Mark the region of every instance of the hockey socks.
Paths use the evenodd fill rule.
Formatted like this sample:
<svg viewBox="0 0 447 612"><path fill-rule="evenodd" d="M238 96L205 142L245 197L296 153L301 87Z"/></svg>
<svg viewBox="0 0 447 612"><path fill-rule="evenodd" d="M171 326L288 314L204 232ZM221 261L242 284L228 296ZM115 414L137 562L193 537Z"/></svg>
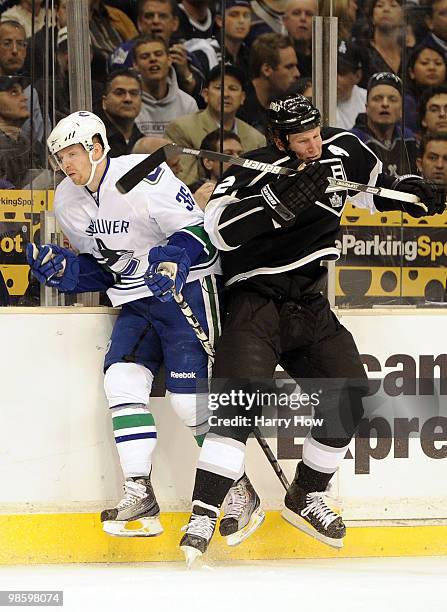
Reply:
<svg viewBox="0 0 447 612"><path fill-rule="evenodd" d="M122 469L125 477L134 476L144 476L149 474L151 469L151 455L156 445L157 439L156 427L154 419L147 406L140 404L129 404L131 405L119 406L112 408L112 420L115 439Z"/></svg>

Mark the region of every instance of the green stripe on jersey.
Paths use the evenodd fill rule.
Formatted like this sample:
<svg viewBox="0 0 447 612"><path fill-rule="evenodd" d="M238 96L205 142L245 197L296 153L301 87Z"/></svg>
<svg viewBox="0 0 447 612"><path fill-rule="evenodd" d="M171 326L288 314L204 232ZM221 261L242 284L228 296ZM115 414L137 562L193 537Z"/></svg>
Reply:
<svg viewBox="0 0 447 612"><path fill-rule="evenodd" d="M154 416L150 413L140 413L142 414L129 415L113 417L112 416L113 428L114 431L128 428L144 426L151 426L155 425Z"/></svg>
<svg viewBox="0 0 447 612"><path fill-rule="evenodd" d="M183 231L193 235L196 239L204 245L205 252L208 256L208 259L212 258L216 251L217 250L211 242L208 235L204 230L203 226L188 226L179 231Z"/></svg>

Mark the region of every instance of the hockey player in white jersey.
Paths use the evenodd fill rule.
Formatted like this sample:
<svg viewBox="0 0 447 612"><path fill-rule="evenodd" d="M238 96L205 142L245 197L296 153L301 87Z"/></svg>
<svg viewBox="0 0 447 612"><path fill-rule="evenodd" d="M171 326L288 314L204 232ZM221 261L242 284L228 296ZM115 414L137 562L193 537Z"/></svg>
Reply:
<svg viewBox="0 0 447 612"><path fill-rule="evenodd" d="M116 507L102 511L103 530L113 535L152 536L162 532L157 501L151 485L151 456L156 444L156 426L149 408L149 397L154 377L163 361L166 369L166 384L173 408L200 443L208 428L208 407L196 394L198 380L208 379L209 367L207 355L173 299L172 290L182 292L212 342L219 333L219 259L203 228L203 214L186 186L176 178L166 164L159 166L127 195L120 194L115 186L117 180L144 157L138 154L108 159L109 147L103 122L95 114L79 111L61 120L49 136L48 145L53 161L67 176L56 189L54 208L57 221L76 252L56 245L27 245L27 259L33 273L40 282L66 293L106 290L113 306L123 306L113 330L104 365L104 387L111 413L116 444L125 480L125 495ZM177 271L173 279L159 272L167 263Z"/></svg>

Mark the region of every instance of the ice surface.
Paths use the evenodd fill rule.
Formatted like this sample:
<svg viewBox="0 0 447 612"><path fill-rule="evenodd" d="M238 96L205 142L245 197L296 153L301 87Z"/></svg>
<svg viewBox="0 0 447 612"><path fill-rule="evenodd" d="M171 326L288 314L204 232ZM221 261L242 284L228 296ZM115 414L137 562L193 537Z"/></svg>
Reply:
<svg viewBox="0 0 447 612"><path fill-rule="evenodd" d="M436 609L445 609L447 598L447 558L426 557L418 558L356 559L233 562L229 564L214 564L209 560L199 568L187 571L181 563L52 565L4 566L0 568L0 589L5 590L64 590L64 608L41 608L21 607L17 610L59 609L64 612L141 612L261 612L386 612L429 612Z"/></svg>

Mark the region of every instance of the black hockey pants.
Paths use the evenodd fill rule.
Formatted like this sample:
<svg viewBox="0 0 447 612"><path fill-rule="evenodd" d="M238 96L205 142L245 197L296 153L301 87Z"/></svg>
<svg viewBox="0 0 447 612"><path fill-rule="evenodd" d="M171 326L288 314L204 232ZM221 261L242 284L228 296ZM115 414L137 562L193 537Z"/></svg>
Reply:
<svg viewBox="0 0 447 612"><path fill-rule="evenodd" d="M321 443L334 447L343 447L349 443L363 414L362 397L368 391L368 381L356 346L352 336L341 324L331 310L327 299L319 293L306 294L295 300L287 300L282 303L250 290L240 288L232 291L227 299L227 311L222 335L218 343L211 387L211 392L219 394L241 389L253 391L259 387L260 379L272 381L277 364L281 365L291 378L296 379L305 391L311 379L318 379L317 387L322 391L321 400L315 408L315 417L323 416L324 426L312 428L312 437ZM213 426L210 431L245 443L252 430L251 426ZM244 406L219 406L219 416L231 417L248 415ZM262 406L257 405L250 410L250 416L261 413Z"/></svg>

